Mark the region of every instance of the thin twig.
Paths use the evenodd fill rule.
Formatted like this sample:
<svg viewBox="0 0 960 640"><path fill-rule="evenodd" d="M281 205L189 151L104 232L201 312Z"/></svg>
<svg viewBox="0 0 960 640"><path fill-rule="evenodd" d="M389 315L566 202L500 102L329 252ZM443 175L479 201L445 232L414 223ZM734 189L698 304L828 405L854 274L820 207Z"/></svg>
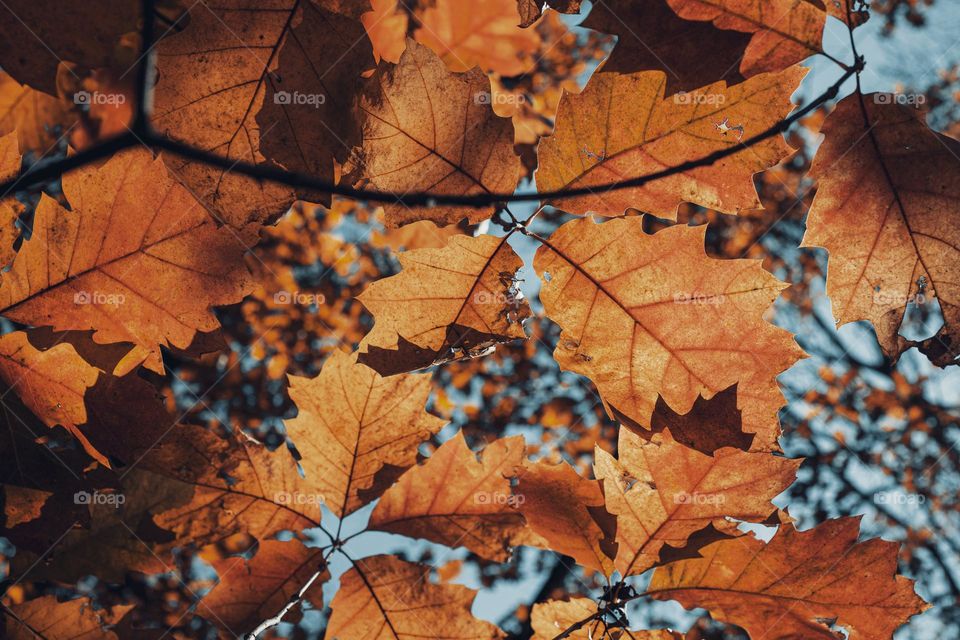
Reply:
<svg viewBox="0 0 960 640"><path fill-rule="evenodd" d="M791 125L838 95L840 87L862 68L862 60L858 60L858 64L848 70L830 87L810 103L762 132L740 143L659 171L624 180L585 187L538 192L510 193L487 193L464 195L423 192L400 194L336 184L302 173L288 171L272 165L233 160L147 130L135 132L141 137L139 141L157 150L167 151L187 159L256 179L319 192L378 203L402 204L408 207L447 205L481 208L508 202L553 201L592 194L596 195L643 186L649 183L713 164L786 131ZM0 194L15 188L26 189L84 164L71 161L75 156L45 165L42 176L40 171L26 171L0 184ZM87 152L99 151L98 158L119 150L116 146L107 151L100 151L98 145ZM133 145L128 141L122 148Z"/></svg>

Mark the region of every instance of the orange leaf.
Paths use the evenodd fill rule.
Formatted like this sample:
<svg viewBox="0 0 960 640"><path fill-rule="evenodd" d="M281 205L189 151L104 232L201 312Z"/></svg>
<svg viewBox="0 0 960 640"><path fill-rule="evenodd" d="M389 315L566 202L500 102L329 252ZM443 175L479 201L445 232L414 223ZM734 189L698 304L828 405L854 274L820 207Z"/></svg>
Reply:
<svg viewBox="0 0 960 640"><path fill-rule="evenodd" d="M793 482L801 461L776 457L764 452L750 453L731 448L721 449L711 456L690 449L675 441L668 429L656 435L648 442L627 430L620 430L617 459L597 446L594 468L596 476L603 481L607 510L617 516L617 543L616 569L624 576L642 573L662 561L661 554L666 545L678 549L686 547L691 536L710 525L723 535L738 536L737 521L762 522L778 509L770 502Z"/></svg>
<svg viewBox="0 0 960 640"><path fill-rule="evenodd" d="M896 103L892 94L873 94L864 97L869 123L864 120L856 94L843 100L823 124L824 141L817 153L809 174L820 182L811 208L804 246L822 246L829 251L827 290L840 323L868 320L874 325L882 350L893 358L908 347L897 333L907 304L937 299L945 320L937 338L948 347L944 366L953 360L960 337L960 174L955 155L960 149L960 143L927 128L922 111Z"/></svg>
<svg viewBox="0 0 960 640"><path fill-rule="evenodd" d="M700 395L708 398L737 382L744 431L756 434L754 449L776 450L779 431L776 413L784 401L775 379L803 354L787 332L764 321L765 313L785 285L763 270L756 260L720 260L708 257L704 250L705 227L670 227L651 236L644 233L642 217L628 217L598 224L588 219L573 220L560 227L537 252L534 265L544 283L540 296L548 315L564 329L554 354L561 367L589 377L597 386L611 416L622 415L645 428L649 424L659 395L675 411L687 413Z"/></svg>
<svg viewBox="0 0 960 640"><path fill-rule="evenodd" d="M82 358L70 344L63 343L41 352L29 343L27 332L17 331L0 336L0 376L10 389L14 390L26 406L49 427L61 425L73 433L81 442L90 455L107 465L107 460L92 447L78 427L88 421L83 399L87 389L95 384L100 372Z"/></svg>
<svg viewBox="0 0 960 640"><path fill-rule="evenodd" d="M252 287L242 256L253 239L251 231L238 232L218 227L199 202L169 176L160 159L154 160L147 151L137 150L117 154L101 167L86 167L63 177L63 191L73 208L70 212L45 195L37 208L31 240L24 243L0 286L0 308L6 317L34 326L51 326L58 330L95 330L94 339L99 343L130 342L137 346L138 358L154 371L163 372L160 346L188 348L198 331L207 332L220 327L211 307L239 301Z"/></svg>
<svg viewBox="0 0 960 640"><path fill-rule="evenodd" d="M559 553L571 556L581 565L592 571L599 571L608 576L613 572L614 539L614 519L604 508L604 500L600 482L580 477L567 463L553 464L540 461L535 463L527 463L514 488L515 499L531 531L542 539L541 544Z"/></svg>
<svg viewBox="0 0 960 640"><path fill-rule="evenodd" d="M5 72L0 72L0 135L5 135L16 130L21 152L34 152L41 157L54 151L60 136L56 132L61 129L64 133L71 128L76 118L69 110L67 104L62 100L19 83Z"/></svg>
<svg viewBox="0 0 960 640"><path fill-rule="evenodd" d="M339 590L330 605L332 610L327 629L327 635L342 640L417 640L438 636L460 640L481 640L502 638L503 634L496 626L473 617L470 611L476 592L460 585L450 584L434 585L429 578L429 567L406 562L394 556L378 555L357 560L353 567L342 576Z"/></svg>
<svg viewBox="0 0 960 640"><path fill-rule="evenodd" d="M425 539L452 547L464 546L485 559L502 562L509 558L512 539L524 526L524 519L516 507L516 500L511 494L510 479L518 474L524 458L524 442L521 436L500 439L488 444L479 456L468 448L462 433L458 433L446 442L421 466L410 468L381 498L370 517L369 528Z"/></svg>
<svg viewBox="0 0 960 640"><path fill-rule="evenodd" d="M203 597L198 606L198 613L215 623L232 636L236 637L254 628L263 620L276 614L318 570L323 569L323 573L314 580L304 597L313 602L322 603L322 585L331 577L322 559L323 549L305 547L300 541L295 539L288 542L273 540L260 541L254 556L249 561L240 556L226 557L212 564L220 579L213 589Z"/></svg>
<svg viewBox="0 0 960 640"><path fill-rule="evenodd" d="M526 337L522 323L530 314L529 306L518 291L513 279L523 263L504 237L459 235L451 238L443 248L408 251L397 254L402 267L400 274L371 283L358 298L375 317L374 327L359 345L359 360L385 375L427 367L435 363L481 353L496 344Z"/></svg>
<svg viewBox="0 0 960 640"><path fill-rule="evenodd" d="M411 40L398 65L382 62L365 90L360 106L364 116L363 141L345 179L399 194L419 190L458 195L514 191L519 178L520 161L513 148L513 129L510 119L496 116L490 104L490 84L486 75L476 68L461 74L450 72L430 49ZM474 209L450 206L411 209L398 204L389 204L385 207L387 227L394 227L418 220L428 219L441 224L452 224L464 218L477 222L489 216L494 208Z"/></svg>
<svg viewBox="0 0 960 640"><path fill-rule="evenodd" d="M823 52L821 43L827 16L827 11L813 3L801 0L666 0L678 15L687 20L710 21L718 28L753 34L740 63L740 72L747 77L763 72L779 71L808 57ZM823 4L831 4L832 0Z"/></svg>
<svg viewBox="0 0 960 640"><path fill-rule="evenodd" d="M260 150L261 139L272 134L258 126L255 117L263 105L268 86L276 89L271 72L276 70L277 54L297 16L298 0L220 0L214 6L189 4L188 15L177 21L181 28L172 30L157 44L158 80L154 92L153 126L166 135L232 159L260 164L267 163ZM295 199L290 188L266 181L257 181L239 174L171 155L164 160L182 182L215 212L219 219L237 228L253 221L265 221L282 214Z"/></svg>
<svg viewBox="0 0 960 640"><path fill-rule="evenodd" d="M779 74L764 74L728 88L723 80L701 88L690 94L664 99L665 74L656 70L626 75L603 73L594 75L581 94L565 94L560 103L554 133L542 140L539 149L540 164L536 174L538 190L542 192L616 182L655 172L738 145L744 139L760 133L784 118L793 108L790 98L807 71L795 66ZM616 217L631 207L674 220L680 203L691 202L726 213L762 209L752 176L773 166L793 152L779 134L707 166L684 172L634 188L547 201L574 214L592 212Z"/></svg>
<svg viewBox="0 0 960 640"><path fill-rule="evenodd" d="M416 39L437 53L450 70L460 72L479 66L483 71L497 73L507 76L516 76L530 71L535 62L531 56L540 47L540 37L536 30L520 28L521 18L516 0L487 0L470 4L468 9L461 0L437 0L418 14L420 26L414 35Z"/></svg>
<svg viewBox="0 0 960 640"><path fill-rule="evenodd" d="M599 69L599 73L632 73L640 71L659 70L666 74L666 95L672 95L680 91L691 91L721 80L733 85L744 81L745 77L738 72L739 63L750 38L749 34L719 29L707 22L684 20L671 9L666 0L606 0L595 5L581 26L618 36L617 44ZM704 42L709 42L709 54L705 53Z"/></svg>
<svg viewBox="0 0 960 640"><path fill-rule="evenodd" d="M408 16L403 8L398 7L398 0L372 0L372 10L364 14L361 18L362 23L372 44L374 56L378 63L381 59L394 64L398 63L406 47L406 38L409 20Z"/></svg>
<svg viewBox="0 0 960 640"><path fill-rule="evenodd" d="M375 67L371 45L360 22L330 11L311 2L304 2L301 21L290 30L290 34L280 51L278 69L268 82L263 105L256 117L256 122L263 134L260 148L264 156L287 169L331 182L335 180L334 160L341 163L346 160L353 146L360 142L360 123L356 113L362 73ZM296 197L330 206L331 194L299 189Z"/></svg>
<svg viewBox="0 0 960 640"><path fill-rule="evenodd" d="M429 375L401 375L384 378L342 351L334 351L324 365L320 374L312 379L290 376L289 395L300 410L297 417L284 423L291 438L302 455L307 482L324 498L324 504L339 517L347 515L375 499L391 484L398 474L415 463L418 446L440 430L446 422L423 409L431 389Z"/></svg>
<svg viewBox="0 0 960 640"><path fill-rule="evenodd" d="M117 640L118 636L112 631L104 630L103 625L114 624L125 614L132 609L134 605L116 606L111 610L94 610L92 602L89 598L80 598L60 603L55 595L48 595L9 607L9 611L12 615L4 616L6 636L10 640L33 640L39 638L83 640L95 638L103 640Z"/></svg>
<svg viewBox="0 0 960 640"><path fill-rule="evenodd" d="M589 598L573 598L568 601L552 600L535 604L531 616L531 621L534 632L533 640L552 640L571 626L598 613L598 604ZM629 638L637 640L682 640L682 635L666 630L638 631L627 631L612 627L608 628L603 624L591 634L592 623L573 631L568 637L577 640L593 640L599 638L612 638L616 640L625 640Z"/></svg>
<svg viewBox="0 0 960 640"><path fill-rule="evenodd" d="M847 631L850 640L880 640L892 638L894 631L911 617L928 607L914 592L912 580L897 575L897 543L874 539L858 543L859 517L830 520L808 531L798 531L788 524L783 525L767 545L751 536L717 542L702 550L702 558L683 560L656 569L647 590L654 598L678 600L685 608L705 607L714 618L743 627L751 637L762 638L775 625L777 637L834 640L838 637L829 624Z"/></svg>

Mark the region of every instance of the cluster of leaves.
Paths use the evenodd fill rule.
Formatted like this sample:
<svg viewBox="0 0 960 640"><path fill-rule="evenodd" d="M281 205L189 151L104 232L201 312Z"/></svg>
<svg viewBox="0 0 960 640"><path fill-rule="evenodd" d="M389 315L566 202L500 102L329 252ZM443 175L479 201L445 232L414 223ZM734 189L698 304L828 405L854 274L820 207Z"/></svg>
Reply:
<svg viewBox="0 0 960 640"><path fill-rule="evenodd" d="M543 549L573 560L600 598L581 597L548 581L517 634L537 638L682 638L674 629L634 630L627 608L639 601L672 600L759 638L885 638L927 606L897 569L898 544L860 537L859 518L836 518L803 531L772 501L794 483L803 460L782 455L778 376L806 356L789 332L771 323L773 303L788 286L770 273L783 267L759 243L779 218L810 210L802 244L829 251L827 287L838 323L870 321L888 363L915 347L941 368L955 364L960 328L956 141L928 128L917 111L885 96L854 91L824 118L811 108L791 116L806 57L825 55L848 80L864 67L854 48L849 65L823 51L826 20L839 18L852 33L868 15L853 1L615 0L596 4L584 23L595 35L579 38L558 15L580 12L580 2L331 0L225 0L217 5L113 0L97 12L37 0L13 3L0 52L0 168L20 190L69 144L61 182L2 202L0 312L12 326L0 339L0 370L8 428L0 442L3 536L14 549L5 560L4 628L10 637L143 637L266 634L324 604L324 584L337 587L322 618L327 638L504 637L498 626L473 616L474 591L454 582L457 571L388 553L359 557L349 542L377 531L468 550L490 580L511 578L521 548ZM867 412L904 406L901 459L934 409L914 409L906 380L893 396L861 393ZM936 334L912 341L899 332L904 311L918 299L937 305L944 323ZM811 161L779 134L804 112L825 140ZM540 207L521 220L506 201L533 175ZM515 434L523 424L545 429L538 446ZM200 561L213 567L217 579L183 578ZM533 303L523 296L522 269L537 274ZM345 190L385 203L379 208L332 196ZM866 446L857 452L898 470L905 466ZM752 533L749 524L779 527L769 540ZM712 626L700 624L686 638L710 637ZM335 581L331 569L339 559L349 566ZM357 534L346 524L367 517Z"/></svg>

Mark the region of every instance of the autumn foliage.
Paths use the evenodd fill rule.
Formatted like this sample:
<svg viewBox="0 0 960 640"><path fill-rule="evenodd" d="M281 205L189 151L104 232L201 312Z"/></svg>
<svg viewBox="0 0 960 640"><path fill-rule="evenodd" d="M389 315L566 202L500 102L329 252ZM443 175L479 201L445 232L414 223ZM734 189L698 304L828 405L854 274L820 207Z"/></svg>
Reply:
<svg viewBox="0 0 960 640"><path fill-rule="evenodd" d="M778 302L801 296L760 241L785 214L772 194L816 183L804 236L792 246L827 250L826 288L838 324L868 320L889 366L915 347L939 367L955 366L960 332L960 142L929 128L917 109L858 88L864 61L854 48L841 60L822 45L827 26L852 34L870 14L855 0L596 0L577 34L570 27L587 5L574 0L277 0L56 2L11 0L0 37L0 264L0 371L7 428L0 433L1 627L10 638L317 637L339 640L628 638L885 639L929 606L898 569L898 543L861 536L858 516L800 524L782 498L806 467L783 449L784 373L807 357L802 340L774 320ZM476 588L515 582L531 557L545 587L523 594L501 626L479 611ZM900 323L917 298L939 305L943 327L925 339L905 338ZM661 600L707 612L687 632L635 613ZM797 104L811 55L835 64L835 85ZM823 136L812 162L790 125ZM856 90L834 103L840 85L855 78Z"/></svg>

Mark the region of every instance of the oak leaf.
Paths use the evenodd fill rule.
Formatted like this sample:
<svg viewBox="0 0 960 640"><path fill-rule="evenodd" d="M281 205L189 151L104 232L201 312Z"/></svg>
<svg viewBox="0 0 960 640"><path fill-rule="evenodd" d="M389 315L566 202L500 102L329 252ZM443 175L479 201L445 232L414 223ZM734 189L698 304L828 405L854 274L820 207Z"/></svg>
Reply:
<svg viewBox="0 0 960 640"><path fill-rule="evenodd" d="M278 68L267 83L263 105L256 117L256 122L263 134L260 148L263 155L287 169L331 182L335 181L335 162L344 163L351 150L360 140L360 123L356 113L362 72L373 69L375 65L370 42L361 23L310 2L303 2L301 21L291 29L279 54ZM298 189L297 198L330 206L331 194Z"/></svg>
<svg viewBox="0 0 960 640"><path fill-rule="evenodd" d="M859 517L830 520L808 531L798 531L790 524L784 524L767 545L751 536L717 542L701 550L702 558L682 560L656 569L647 590L655 599L679 601L686 608L705 607L715 619L741 626L752 638L769 635L771 621L776 621L776 637L834 640L839 636L835 628L843 629L850 640L880 640L892 638L894 631L912 616L928 607L914 592L913 581L897 575L897 543L876 539L858 542Z"/></svg>
<svg viewBox="0 0 960 640"><path fill-rule="evenodd" d="M420 26L415 33L416 40L432 49L440 57L450 70L460 72L479 66L484 72L492 72L507 76L517 76L529 71L535 63L532 57L539 47L540 37L536 30L520 28L521 18L516 0L489 0L464 6L463 0L437 0L418 14Z"/></svg>
<svg viewBox="0 0 960 640"><path fill-rule="evenodd" d="M87 510L75 502L74 493L84 488L86 481L82 476L90 458L76 447L62 448L49 443L43 444L37 442L37 435L45 430L43 424L20 405L12 394L4 398L6 414L11 420L0 435L0 459L14 461L0 466L0 527L3 531L3 536L17 547L10 575L17 576L17 556L31 556L35 559L50 549L69 528L90 524ZM30 567L28 562L22 569Z"/></svg>
<svg viewBox="0 0 960 640"><path fill-rule="evenodd" d="M574 624L596 615L598 611L598 603L588 598L573 598L567 601L552 600L535 604L532 609L531 620L534 633L533 640L552 640ZM601 627L599 637L596 630L591 633L592 622L574 631L567 637L582 640L592 640L597 637L610 638L614 640L623 640L630 638L637 640L682 640L682 636L674 632L666 630L632 631L608 627Z"/></svg>
<svg viewBox="0 0 960 640"><path fill-rule="evenodd" d="M803 355L787 332L766 322L764 315L785 285L763 270L758 260L717 260L704 254L705 227L675 226L647 236L641 217L627 217L598 224L588 219L572 220L555 231L536 254L534 266L544 283L540 295L548 316L563 328L554 355L561 368L585 375L595 383L611 417L624 416L645 429L649 424L659 396L676 412L687 413L699 396L708 398L738 382L738 402L743 415L743 431L755 434L754 449L777 450L777 411L784 401L775 378Z"/></svg>
<svg viewBox="0 0 960 640"><path fill-rule="evenodd" d="M798 66L776 74L764 74L728 88L723 80L701 88L689 94L665 99L666 75L658 70L627 75L604 73L594 75L581 94L565 94L560 103L554 133L543 139L539 147L540 164L535 175L539 192L586 187L629 179L655 172L729 148L779 122L794 108L789 98L807 72ZM674 220L681 202L690 202L726 213L762 209L752 176L771 167L793 153L791 148L779 134L707 166L669 176L639 187L572 197L552 199L547 202L572 213L594 212L609 216L618 216L631 207Z"/></svg>
<svg viewBox="0 0 960 640"><path fill-rule="evenodd" d="M220 326L211 307L239 301L252 287L242 256L255 237L251 230L236 231L218 226L195 198L168 175L160 159L153 159L147 151L135 150L116 155L101 167L86 167L63 177L63 191L73 210L68 211L51 198L43 196L37 208L31 239L24 243L0 286L0 309L7 318L35 326L51 326L57 330L94 330L94 338L98 343L129 342L136 345L136 357L152 370L163 372L160 346L187 348L198 331L212 331Z"/></svg>
<svg viewBox="0 0 960 640"><path fill-rule="evenodd" d="M76 116L72 114L63 100L21 84L4 72L0 72L0 135L5 135L16 130L21 153L31 152L37 156L42 157L55 150L59 139L67 133L76 120Z"/></svg>
<svg viewBox="0 0 960 640"><path fill-rule="evenodd" d="M63 61L76 63L87 68L109 66L123 34L137 30L140 17L139 3L128 0L99 0L95 11L83 4L61 2L57 0L6 0L3 5L4 13L0 25L0 63L5 71L19 82L50 95L57 95L57 67Z"/></svg>
<svg viewBox="0 0 960 640"><path fill-rule="evenodd" d="M4 637L10 640L33 640L37 638L46 638L58 640L117 640L117 634L110 630L106 630L104 626L116 622L132 609L133 605L116 606L111 610L94 610L92 601L87 598L79 598L60 603L55 595L49 595L6 607L8 615L4 615L6 633Z"/></svg>
<svg viewBox="0 0 960 640"><path fill-rule="evenodd" d="M502 562L509 558L512 540L524 526L524 518L516 507L516 501L511 494L510 479L518 475L524 458L524 439L520 436L500 439L488 444L479 456L468 448L461 431L443 444L423 465L409 469L384 493L370 517L368 528L425 539L451 547L464 546L485 559Z"/></svg>
<svg viewBox="0 0 960 640"><path fill-rule="evenodd" d="M322 549L307 547L295 539L290 541L265 540L258 543L255 555L248 560L241 556L230 556L212 563L219 577L217 584L199 601L198 612L234 637L254 628L263 620L276 614L307 582L317 571L321 572L302 596L310 601L322 604L322 586L331 577L324 561Z"/></svg>
<svg viewBox="0 0 960 640"><path fill-rule="evenodd" d="M10 390L14 391L28 408L49 427L60 425L75 435L89 453L105 464L107 460L93 448L79 426L87 422L87 413L84 403L85 392L97 382L100 371L86 362L71 345L64 342L42 352L30 343L27 332L16 331L0 337L0 377Z"/></svg>
<svg viewBox="0 0 960 640"><path fill-rule="evenodd" d="M513 128L510 119L496 116L490 104L490 84L486 74L475 68L463 73L451 73L429 48L410 40L397 66L383 61L364 89L360 105L363 119L363 141L348 169L346 179L354 183L400 194L418 190L457 195L514 191L519 178L520 161L513 148ZM385 205L386 225L390 228L425 218L441 224L453 224L464 218L478 223L494 212L492 207L474 209L454 206L440 206L412 209L396 203Z"/></svg>
<svg viewBox="0 0 960 640"><path fill-rule="evenodd" d="M711 455L701 453L676 442L668 429L646 441L629 431L621 429L616 459L597 445L594 467L596 477L603 482L607 510L617 517L617 546L616 567L622 576L640 574L662 561L661 552L668 546L678 549L685 547L692 535L710 525L720 534L738 536L736 521L764 522L778 509L770 502L793 482L801 461L776 457L765 452L751 453L731 448L724 448Z"/></svg>
<svg viewBox="0 0 960 640"><path fill-rule="evenodd" d="M158 81L154 90L154 112L151 117L152 124L165 135L230 159L258 164L270 164L259 150L263 139L276 133L258 127L255 117L260 110L277 65L277 55L298 15L300 0L224 0L213 6L194 4L177 22L177 27L159 42L156 48ZM267 181L259 182L240 174L172 155L164 160L185 185L215 211L218 218L234 227L242 227L252 221L266 221L282 214L294 200L293 190Z"/></svg>
<svg viewBox="0 0 960 640"><path fill-rule="evenodd" d="M952 363L960 345L960 192L960 171L955 164L960 142L928 129L921 111L899 104L888 94L873 94L862 97L868 118L865 123L857 95L843 99L823 125L824 138L811 167L809 175L820 182L811 208L803 246L822 246L830 253L826 287L839 323L867 320L873 323L882 349L893 358L910 346L897 333L907 304L937 300L945 322L936 339L946 347L940 365Z"/></svg>
<svg viewBox="0 0 960 640"><path fill-rule="evenodd" d="M680 91L689 92L722 79L732 86L746 80L739 72L739 63L751 36L737 31L718 29L708 22L684 20L671 9L666 0L606 0L595 4L581 26L619 36L616 45L597 73L632 73L640 71L659 70L666 74L666 95L670 96ZM705 54L704 42L710 42L709 54Z"/></svg>
<svg viewBox="0 0 960 640"><path fill-rule="evenodd" d="M615 520L605 509L603 491L599 482L581 477L566 463L553 464L543 461L527 462L514 487L515 500L530 529L546 547L558 553L573 557L580 565L592 571L598 571L608 576L613 572Z"/></svg>
<svg viewBox="0 0 960 640"><path fill-rule="evenodd" d="M386 229L382 232L375 230L370 237L370 244L375 247L387 247L396 252L404 250L409 251L426 248L434 248L438 249L444 247L453 236L464 235L464 230L454 225L440 227L431 221L425 220L408 224L396 229Z"/></svg>
<svg viewBox="0 0 960 640"><path fill-rule="evenodd" d="M523 262L510 246L506 237L457 235L451 238L443 248L408 251L397 254L402 270L399 274L372 283L357 299L376 317L374 327L359 345L359 359L384 375L426 367L432 364L478 353L495 344L526 337L522 323L530 314L529 306L518 291L514 279Z"/></svg>
<svg viewBox="0 0 960 640"><path fill-rule="evenodd" d="M804 0L667 0L672 9L681 17L688 20L711 21L717 28L738 31L752 35L740 61L740 71L744 76L749 77L759 73L782 70L812 55L824 52L822 41L827 15L826 5L832 4L834 0L828 0L820 5Z"/></svg>
<svg viewBox="0 0 960 640"><path fill-rule="evenodd" d="M372 45L374 57L378 63L382 59L394 64L398 63L406 47L406 41L409 24L409 17L405 9L398 6L398 0L372 0L372 10L361 17L361 21Z"/></svg>
<svg viewBox="0 0 960 640"><path fill-rule="evenodd" d="M18 552L13 561L14 570L26 570L43 554L44 564L31 569L31 578L73 581L84 575L96 575L105 580L120 581L128 572L155 573L169 571L173 563L173 550L190 544L199 548L221 542L240 532L264 541L283 531L297 532L320 525L322 501L317 488L302 476L293 457L285 450L273 452L246 437L222 438L203 428L185 425L171 426L159 442L125 471L119 483L107 492L114 498L89 499L82 506L89 514L83 526L70 528L54 548L39 549L38 554Z"/></svg>
<svg viewBox="0 0 960 640"><path fill-rule="evenodd" d="M394 556L378 555L357 560L352 568L341 577L340 588L330 605L332 611L326 633L341 640L417 640L438 635L453 640L491 640L503 637L503 633L493 624L474 618L470 612L475 592L463 586L454 584L433 584L429 579L430 568L425 565L408 563Z"/></svg>
<svg viewBox="0 0 960 640"><path fill-rule="evenodd" d="M339 517L347 515L378 497L401 472L416 463L417 447L440 430L446 422L427 412L424 407L431 390L430 375L399 375L385 378L341 351L334 351L325 363L319 375L311 379L290 375L289 395L299 410L297 417L285 422L288 433L303 457L307 482L324 498L324 504Z"/></svg>

